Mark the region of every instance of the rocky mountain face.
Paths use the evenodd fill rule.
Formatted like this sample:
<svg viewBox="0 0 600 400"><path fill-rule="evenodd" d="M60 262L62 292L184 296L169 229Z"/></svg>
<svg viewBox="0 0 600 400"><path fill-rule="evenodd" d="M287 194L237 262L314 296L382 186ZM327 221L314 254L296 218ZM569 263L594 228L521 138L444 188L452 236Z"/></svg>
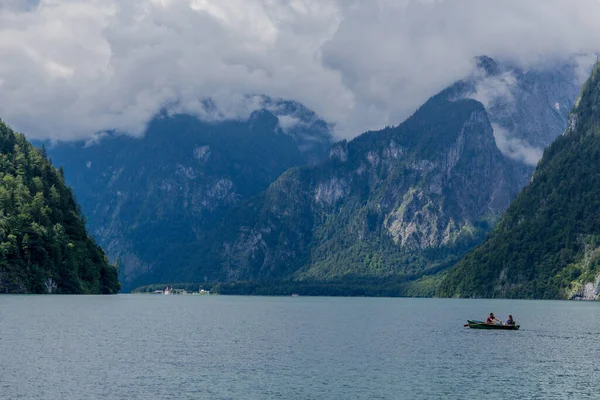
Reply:
<svg viewBox="0 0 600 400"><path fill-rule="evenodd" d="M325 157L331 144L330 127L313 113L298 103L261 97L261 108L252 113L247 121L203 122L190 115L159 115L150 122L143 139L110 134L92 143L60 144L49 146L47 151L56 165L61 165L80 202L92 233L105 248L112 259L119 259L124 290L128 290L142 283L164 282L175 276L186 280L191 278L190 271L204 264L209 238L224 216L232 207L264 190L288 168L300 165L313 164Z"/></svg>
<svg viewBox="0 0 600 400"><path fill-rule="evenodd" d="M234 281L251 280L288 279L319 281L369 280L422 277L447 267L481 239L519 190L518 180L522 167L503 155L496 146L492 127L484 106L475 100L455 97L462 87L455 85L432 98L404 123L397 127L366 133L351 141L338 143L331 149L329 160L317 166L290 169L263 193L241 206L228 216L213 248L214 256L221 269L202 270L210 279Z"/></svg>
<svg viewBox="0 0 600 400"><path fill-rule="evenodd" d="M526 185L531 173L544 151L566 128L569 113L583 83L578 74L581 67L574 61L549 63L542 68L527 70L498 62L488 57L478 57L478 71L463 82L461 90L463 95L480 101L485 107L493 127L496 144L504 155L529 167L521 178L521 185Z"/></svg>
<svg viewBox="0 0 600 400"><path fill-rule="evenodd" d="M570 114L568 130L547 149L533 176L532 181L514 201L490 236L484 243L469 254L448 274L437 293L442 296L474 297L555 298L577 298L596 299L600 291L600 190L600 89L600 64L597 64Z"/></svg>
<svg viewBox="0 0 600 400"><path fill-rule="evenodd" d="M120 290L116 266L110 265L104 252L87 233L82 215L70 189L65 184L61 170L56 170L46 157L45 151L34 148L22 134L16 133L0 120L0 293L66 293L107 294L116 293Z"/></svg>

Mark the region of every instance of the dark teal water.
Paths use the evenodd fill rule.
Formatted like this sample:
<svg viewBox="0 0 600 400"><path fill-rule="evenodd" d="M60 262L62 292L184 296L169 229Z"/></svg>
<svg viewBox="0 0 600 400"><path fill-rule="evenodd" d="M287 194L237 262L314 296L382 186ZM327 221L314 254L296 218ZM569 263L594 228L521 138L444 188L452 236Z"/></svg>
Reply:
<svg viewBox="0 0 600 400"><path fill-rule="evenodd" d="M462 399L471 397L494 399L600 399L600 303L578 302L339 298L269 298L253 297L120 295L109 297L83 296L0 296L0 399L405 399ZM491 311L504 318L511 312L523 329L517 332L476 331L463 328L466 318L484 318Z"/></svg>

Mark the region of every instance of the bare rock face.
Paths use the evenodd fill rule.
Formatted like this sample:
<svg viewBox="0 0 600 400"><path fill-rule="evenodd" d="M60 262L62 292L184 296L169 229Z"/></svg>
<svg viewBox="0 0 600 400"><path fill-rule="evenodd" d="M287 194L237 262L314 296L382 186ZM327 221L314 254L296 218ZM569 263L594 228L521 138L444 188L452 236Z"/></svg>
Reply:
<svg viewBox="0 0 600 400"><path fill-rule="evenodd" d="M600 292L600 277L594 282L588 282L583 285L582 289L575 294L571 299L578 300L598 300Z"/></svg>
<svg viewBox="0 0 600 400"><path fill-rule="evenodd" d="M343 142L336 143L331 149L329 155L331 159L338 160L342 162L346 162L348 159L348 157L347 142L343 141Z"/></svg>
<svg viewBox="0 0 600 400"><path fill-rule="evenodd" d="M345 180L334 177L327 182L323 182L318 185L316 189L314 198L317 203L322 203L330 206L336 203L343 198L349 194L349 185Z"/></svg>
<svg viewBox="0 0 600 400"><path fill-rule="evenodd" d="M482 102L494 129L494 135L497 146L505 156L525 166L519 178L521 187L527 183L532 172L544 151L573 121L569 122L569 111L573 106L583 82L579 71L587 66L579 65L575 59L541 65L537 68L524 69L519 67L497 62L488 57L479 57L479 71L464 82L464 95Z"/></svg>

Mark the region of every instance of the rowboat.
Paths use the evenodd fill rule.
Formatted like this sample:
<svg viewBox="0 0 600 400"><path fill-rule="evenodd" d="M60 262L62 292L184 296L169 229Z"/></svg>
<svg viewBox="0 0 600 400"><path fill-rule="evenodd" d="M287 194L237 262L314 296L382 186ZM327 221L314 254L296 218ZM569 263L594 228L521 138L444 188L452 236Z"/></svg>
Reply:
<svg viewBox="0 0 600 400"><path fill-rule="evenodd" d="M467 326L472 329L489 329L510 330L519 330L520 325L505 325L499 324L487 323L483 321L471 320L467 320L469 324L465 324L466 328Z"/></svg>

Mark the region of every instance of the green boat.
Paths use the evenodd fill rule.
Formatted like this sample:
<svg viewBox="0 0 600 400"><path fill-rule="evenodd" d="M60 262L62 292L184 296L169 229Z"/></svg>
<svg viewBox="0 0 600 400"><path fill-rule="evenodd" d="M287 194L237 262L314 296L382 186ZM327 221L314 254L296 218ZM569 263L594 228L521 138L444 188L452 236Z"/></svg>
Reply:
<svg viewBox="0 0 600 400"><path fill-rule="evenodd" d="M492 330L496 329L503 330L519 330L520 325L506 325L487 323L483 321L472 320L468 320L468 324L464 324L466 328L467 326L472 329L488 329Z"/></svg>

